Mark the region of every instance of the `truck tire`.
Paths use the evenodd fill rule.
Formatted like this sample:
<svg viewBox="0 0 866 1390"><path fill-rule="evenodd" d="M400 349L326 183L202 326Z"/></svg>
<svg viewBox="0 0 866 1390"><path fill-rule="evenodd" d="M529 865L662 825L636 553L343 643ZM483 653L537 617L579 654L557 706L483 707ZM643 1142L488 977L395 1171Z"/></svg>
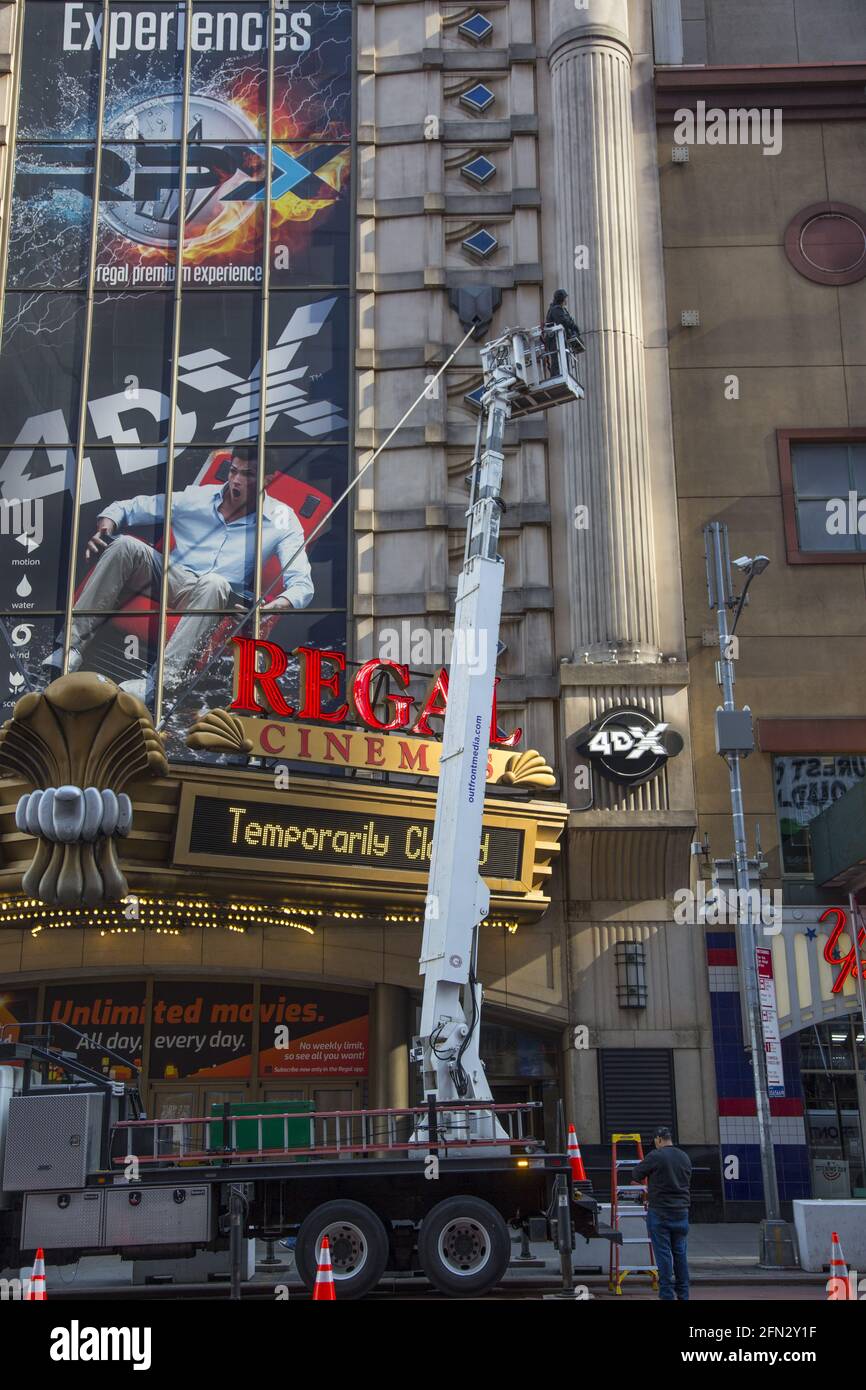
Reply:
<svg viewBox="0 0 866 1390"><path fill-rule="evenodd" d="M441 1293L456 1297L478 1296L499 1283L508 1267L510 1256L510 1242L507 1227L500 1213L490 1204L480 1198L459 1196L444 1200L432 1209L422 1222L418 1242L419 1263L430 1281Z"/></svg>
<svg viewBox="0 0 866 1390"><path fill-rule="evenodd" d="M318 1255L323 1237L328 1235L337 1300L358 1299L377 1285L386 1267L389 1248L388 1236L381 1220L368 1206L349 1200L335 1200L316 1207L306 1218L300 1227L295 1248L295 1266L304 1284L311 1291L315 1285Z"/></svg>

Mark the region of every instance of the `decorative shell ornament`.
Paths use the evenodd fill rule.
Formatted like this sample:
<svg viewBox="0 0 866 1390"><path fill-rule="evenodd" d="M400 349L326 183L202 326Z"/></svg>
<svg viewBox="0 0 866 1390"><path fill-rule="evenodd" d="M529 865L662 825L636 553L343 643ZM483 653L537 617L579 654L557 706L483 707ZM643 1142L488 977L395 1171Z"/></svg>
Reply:
<svg viewBox="0 0 866 1390"><path fill-rule="evenodd" d="M142 777L167 775L168 766L160 737L152 726L149 710L140 702L97 673L75 673L55 679L42 694L29 693L16 703L12 718L0 728L0 772L17 776L34 789L20 798L16 810L16 826L22 833L37 837L37 851L22 880L23 892L51 905L88 906L125 897L129 888L117 861L116 838L130 833L133 806L123 787Z"/></svg>
<svg viewBox="0 0 866 1390"><path fill-rule="evenodd" d="M518 785L522 784L543 787L552 787L556 785L557 779L552 769L541 754L534 750L525 750L513 756L507 762L505 771L499 779L500 785Z"/></svg>
<svg viewBox="0 0 866 1390"><path fill-rule="evenodd" d="M249 755L253 749L253 742L245 737L243 724L239 718L226 711L217 709L209 711L198 718L188 733L186 740L188 746L195 749L203 749Z"/></svg>

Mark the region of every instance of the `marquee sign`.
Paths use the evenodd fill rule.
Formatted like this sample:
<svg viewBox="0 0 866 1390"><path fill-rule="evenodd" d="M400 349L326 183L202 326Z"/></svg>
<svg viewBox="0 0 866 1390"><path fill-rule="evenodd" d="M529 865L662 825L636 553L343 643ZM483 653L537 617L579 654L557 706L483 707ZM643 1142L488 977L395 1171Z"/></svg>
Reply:
<svg viewBox="0 0 866 1390"><path fill-rule="evenodd" d="M310 784L281 796L268 787L251 787L249 780L236 773L229 784L212 778L182 781L171 863L210 870L215 885L219 869L236 881L239 869L269 877L276 886L280 880L312 884L319 895L350 892L354 899L410 894L424 896L428 884L436 801L434 792L359 783L348 793L335 794L334 783ZM495 901L541 901L562 822L561 807L535 804L486 803L479 867Z"/></svg>
<svg viewBox="0 0 866 1390"><path fill-rule="evenodd" d="M418 711L408 691L410 668L389 660L370 660L362 665L351 680L346 674L346 658L342 652L300 646L291 655L300 673L300 693L290 705L280 681L287 671L291 654L272 641L234 637L236 652L234 697L227 710L211 710L198 718L186 738L190 747L330 767L346 767L438 777L442 745L435 737L430 720L443 721L448 699L448 672L440 669ZM555 786L557 778L541 754L531 750L513 752L523 733L519 728L507 735L499 733L496 698L494 689L486 781L497 785ZM387 714L378 714L370 691L379 677L385 678ZM256 715L233 713L254 710Z"/></svg>

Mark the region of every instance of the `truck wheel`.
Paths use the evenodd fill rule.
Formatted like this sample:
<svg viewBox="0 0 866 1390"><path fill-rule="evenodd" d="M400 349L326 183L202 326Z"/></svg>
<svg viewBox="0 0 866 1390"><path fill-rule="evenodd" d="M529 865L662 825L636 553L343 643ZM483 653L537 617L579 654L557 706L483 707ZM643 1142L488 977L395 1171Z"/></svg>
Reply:
<svg viewBox="0 0 866 1390"><path fill-rule="evenodd" d="M360 1298L377 1285L386 1267L389 1247L387 1234L380 1219L368 1206L352 1201L335 1200L318 1206L306 1218L300 1227L295 1248L295 1266L305 1286L311 1290L315 1285L318 1255L323 1237L328 1236L337 1300Z"/></svg>
<svg viewBox="0 0 866 1390"><path fill-rule="evenodd" d="M509 1264L510 1242L505 1222L497 1210L484 1200L466 1196L446 1199L433 1208L423 1220L418 1241L419 1261L425 1274L440 1292L455 1297L480 1295L500 1282Z"/></svg>

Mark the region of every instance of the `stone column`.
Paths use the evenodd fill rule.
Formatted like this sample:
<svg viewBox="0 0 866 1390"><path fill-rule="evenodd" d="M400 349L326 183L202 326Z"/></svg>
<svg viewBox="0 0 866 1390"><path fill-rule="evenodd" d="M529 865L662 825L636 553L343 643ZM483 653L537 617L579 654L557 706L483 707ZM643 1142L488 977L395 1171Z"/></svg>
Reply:
<svg viewBox="0 0 866 1390"><path fill-rule="evenodd" d="M408 1050L411 1039L410 1009L411 997L409 991L402 987L380 983L375 985L371 1001L371 1064L369 1094L371 1108L403 1108L409 1105L410 1086Z"/></svg>
<svg viewBox="0 0 866 1390"><path fill-rule="evenodd" d="M613 648L620 660L653 662L658 656L658 617L654 567L631 97L631 65L626 0L588 0L588 8L576 8L572 0L552 0L550 59L557 199L555 214L560 283L569 293L570 310L584 332L588 349L580 365L586 401L567 410L551 413L552 465L565 467L569 513L576 519L569 544L571 632L574 660L609 660ZM575 507L586 507L589 515L575 515Z"/></svg>

